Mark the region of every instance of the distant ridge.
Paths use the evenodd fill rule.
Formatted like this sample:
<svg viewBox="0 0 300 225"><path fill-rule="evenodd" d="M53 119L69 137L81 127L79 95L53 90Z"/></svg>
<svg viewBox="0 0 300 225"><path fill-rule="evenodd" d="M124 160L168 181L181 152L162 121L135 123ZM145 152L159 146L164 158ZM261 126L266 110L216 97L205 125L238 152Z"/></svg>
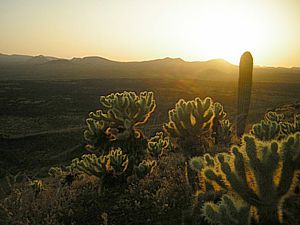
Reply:
<svg viewBox="0 0 300 225"><path fill-rule="evenodd" d="M174 58L166 57L166 58L143 61L138 61L124 62L116 61L97 56L90 56L79 58L66 59L40 55L36 56L20 55L9 55L0 53L0 80L13 80L17 79L44 80L71 79L99 79L124 78L171 79L191 79L225 81L230 81L237 80L238 72L238 66L232 64L223 59L213 59L206 61L185 61L180 58ZM279 67L270 67L254 66L254 81L269 82L300 82L300 67L287 68Z"/></svg>

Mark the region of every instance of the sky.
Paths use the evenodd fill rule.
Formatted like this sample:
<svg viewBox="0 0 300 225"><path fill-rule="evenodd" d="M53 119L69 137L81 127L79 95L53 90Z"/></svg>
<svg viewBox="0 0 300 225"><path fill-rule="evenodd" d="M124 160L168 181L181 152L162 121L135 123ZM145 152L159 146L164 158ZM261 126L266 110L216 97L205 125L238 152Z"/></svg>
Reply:
<svg viewBox="0 0 300 225"><path fill-rule="evenodd" d="M46 55L66 58L90 56L98 56L121 61L140 61L167 57L180 58L189 61L198 61L221 58L238 65L240 55L245 51L250 51L254 57L254 63L258 65L291 67L300 65L300 0L0 0L0 53L9 54Z"/></svg>

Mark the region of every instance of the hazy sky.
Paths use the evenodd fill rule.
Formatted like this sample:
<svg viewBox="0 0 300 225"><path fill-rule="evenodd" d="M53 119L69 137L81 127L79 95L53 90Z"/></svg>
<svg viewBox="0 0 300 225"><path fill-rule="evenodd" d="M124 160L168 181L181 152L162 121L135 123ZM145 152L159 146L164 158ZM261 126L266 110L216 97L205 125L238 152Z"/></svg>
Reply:
<svg viewBox="0 0 300 225"><path fill-rule="evenodd" d="M213 58L223 58L233 63L238 63L239 57L245 50L250 50L254 56L255 64L279 66L300 66L300 0L0 0L0 53L37 55L41 54L68 58L95 55L122 61L143 60L167 57L180 57L186 60L205 60Z"/></svg>

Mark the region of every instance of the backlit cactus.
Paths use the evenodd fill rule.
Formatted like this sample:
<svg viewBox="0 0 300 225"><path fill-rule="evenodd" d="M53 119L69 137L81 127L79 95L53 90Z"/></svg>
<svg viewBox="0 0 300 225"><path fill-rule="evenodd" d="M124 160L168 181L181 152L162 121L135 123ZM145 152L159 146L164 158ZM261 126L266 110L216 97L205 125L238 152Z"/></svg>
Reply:
<svg viewBox="0 0 300 225"><path fill-rule="evenodd" d="M232 133L232 125L228 119L225 118L227 118L227 114L224 110L223 106L219 103L217 102L213 104L213 108L215 113L215 116L213 120L213 125L212 127L213 131L212 136L214 139L214 143L216 146L221 145L225 147L229 147L231 145Z"/></svg>
<svg viewBox="0 0 300 225"><path fill-rule="evenodd" d="M87 148L93 150L99 150L103 152L108 149L111 145L117 141L122 141L126 142L130 139L136 139L143 138L143 134L138 128L138 126L145 124L156 106L153 94L153 92L142 92L138 95L134 92L129 92L125 91L121 93L113 93L109 95L100 97L101 108L95 112L91 112L88 119L86 120L88 127L84 134L85 139L87 142ZM123 147L122 145L117 147Z"/></svg>
<svg viewBox="0 0 300 225"><path fill-rule="evenodd" d="M281 128L279 123L274 121L267 121L263 120L259 123L255 124L252 126L252 130L249 132L257 138L263 141L273 140L275 139L279 139L281 134Z"/></svg>
<svg viewBox="0 0 300 225"><path fill-rule="evenodd" d="M124 155L122 151L119 147L118 149L113 149L106 155L97 156L94 154L89 154L83 155L81 159L76 159L72 161L72 163L77 170L84 173L101 178L111 175L114 176L118 176L124 173L126 170L128 166L128 157L125 153Z"/></svg>
<svg viewBox="0 0 300 225"><path fill-rule="evenodd" d="M153 94L153 92L141 92L138 97L135 92L126 92L121 93L113 93L107 96L100 96L100 103L102 108L89 116L97 121L103 121L108 123L109 128L105 131L110 137L112 139L126 139L133 135L137 137L141 136L141 131L137 129L137 126L146 123L151 114L154 110L156 106Z"/></svg>
<svg viewBox="0 0 300 225"><path fill-rule="evenodd" d="M108 158L106 168L108 172L113 174L115 176L120 175L125 172L128 166L128 157L125 153L124 155L122 151L119 147L119 149L112 149L106 157Z"/></svg>
<svg viewBox="0 0 300 225"><path fill-rule="evenodd" d="M251 95L252 83L253 61L253 60L252 56L250 52L245 52L241 57L239 67L239 73L238 90L238 94L237 115L237 134L240 138L244 133L245 129L249 110L250 104Z"/></svg>
<svg viewBox="0 0 300 225"><path fill-rule="evenodd" d="M107 168L106 170L108 160L106 156L101 156L99 157L94 154L86 154L81 157L81 159L75 158L77 159L72 160L72 166L73 166L79 171L91 176L95 176L99 178L104 178L102 177L106 175Z"/></svg>
<svg viewBox="0 0 300 225"><path fill-rule="evenodd" d="M202 136L209 136L212 130L211 130L213 122L214 114L212 107L212 98L206 98L202 101L199 97L194 100L190 101L186 101L182 99L177 102L174 109L169 111L169 122L164 125L164 129L169 133L171 137L177 138L186 139L193 137L199 138Z"/></svg>
<svg viewBox="0 0 300 225"><path fill-rule="evenodd" d="M212 107L212 98L206 98L202 101L199 97L191 101L186 101L182 99L177 102L174 109L169 111L169 122L164 125L164 129L168 134L168 135L176 140L179 146L183 151L187 158L188 157L200 154L208 150L211 141L211 137L214 114Z"/></svg>
<svg viewBox="0 0 300 225"><path fill-rule="evenodd" d="M300 114L298 114L294 116L294 121L292 123L288 122L282 122L281 125L281 130L283 134L283 135L287 135L297 133L295 132L300 132Z"/></svg>
<svg viewBox="0 0 300 225"><path fill-rule="evenodd" d="M171 137L175 139L179 147L183 150L187 157L198 155L202 155L212 149L216 150L219 147L227 147L231 145L232 129L232 125L226 118L227 114L225 113L222 105L218 102L214 103L211 98L208 97L203 100L196 98L191 101L180 100L176 103L175 108L169 111L169 122L164 125L164 129L168 134Z"/></svg>
<svg viewBox="0 0 300 225"><path fill-rule="evenodd" d="M202 209L202 213L206 221L207 221L211 224L228 225L250 225L250 206L243 201L232 196L228 195L223 195L220 202L216 204L212 202L207 202L205 203L203 208Z"/></svg>
<svg viewBox="0 0 300 225"><path fill-rule="evenodd" d="M300 133L289 135L284 141L260 142L252 136L244 136L242 147L232 147L232 155L226 154L218 154L213 167L204 167L203 173L212 184L228 191L232 191L244 200L248 204L256 208L259 221L262 224L280 224L280 218L282 201L289 193L296 181L296 173L300 171Z"/></svg>
<svg viewBox="0 0 300 225"><path fill-rule="evenodd" d="M87 120L86 118L87 130L84 131L84 137L88 144L87 143L86 148L89 150L96 151L100 151L103 149L100 149L101 147L105 149L109 143L109 138L107 134L106 135L106 131L109 127L108 128L108 123L102 120L103 121L97 121L91 118L88 118Z"/></svg>
<svg viewBox="0 0 300 225"><path fill-rule="evenodd" d="M281 114L271 111L270 111L266 113L264 117L264 120L269 121L275 122L280 123L278 122L283 122L284 118L284 116L285 115Z"/></svg>
<svg viewBox="0 0 300 225"><path fill-rule="evenodd" d="M148 141L148 146L147 150L151 157L158 159L161 155L166 153L170 150L171 146L170 140L169 137L164 137L163 132L157 132L155 136L151 137Z"/></svg>
<svg viewBox="0 0 300 225"><path fill-rule="evenodd" d="M144 160L136 167L134 169L135 174L140 178L146 176L146 175L151 173L156 165L157 165L157 162L154 160L153 160L147 159L149 160Z"/></svg>

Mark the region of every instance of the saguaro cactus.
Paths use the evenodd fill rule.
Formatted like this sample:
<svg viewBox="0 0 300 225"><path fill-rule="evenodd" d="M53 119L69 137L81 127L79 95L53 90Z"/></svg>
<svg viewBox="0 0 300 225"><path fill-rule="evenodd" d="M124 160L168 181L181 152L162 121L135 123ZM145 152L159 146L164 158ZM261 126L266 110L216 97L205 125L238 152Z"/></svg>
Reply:
<svg viewBox="0 0 300 225"><path fill-rule="evenodd" d="M238 96L237 117L237 134L240 138L243 135L245 128L250 105L251 92L252 86L252 82L253 62L253 58L250 52L245 52L241 57L239 67L239 71L238 92Z"/></svg>

